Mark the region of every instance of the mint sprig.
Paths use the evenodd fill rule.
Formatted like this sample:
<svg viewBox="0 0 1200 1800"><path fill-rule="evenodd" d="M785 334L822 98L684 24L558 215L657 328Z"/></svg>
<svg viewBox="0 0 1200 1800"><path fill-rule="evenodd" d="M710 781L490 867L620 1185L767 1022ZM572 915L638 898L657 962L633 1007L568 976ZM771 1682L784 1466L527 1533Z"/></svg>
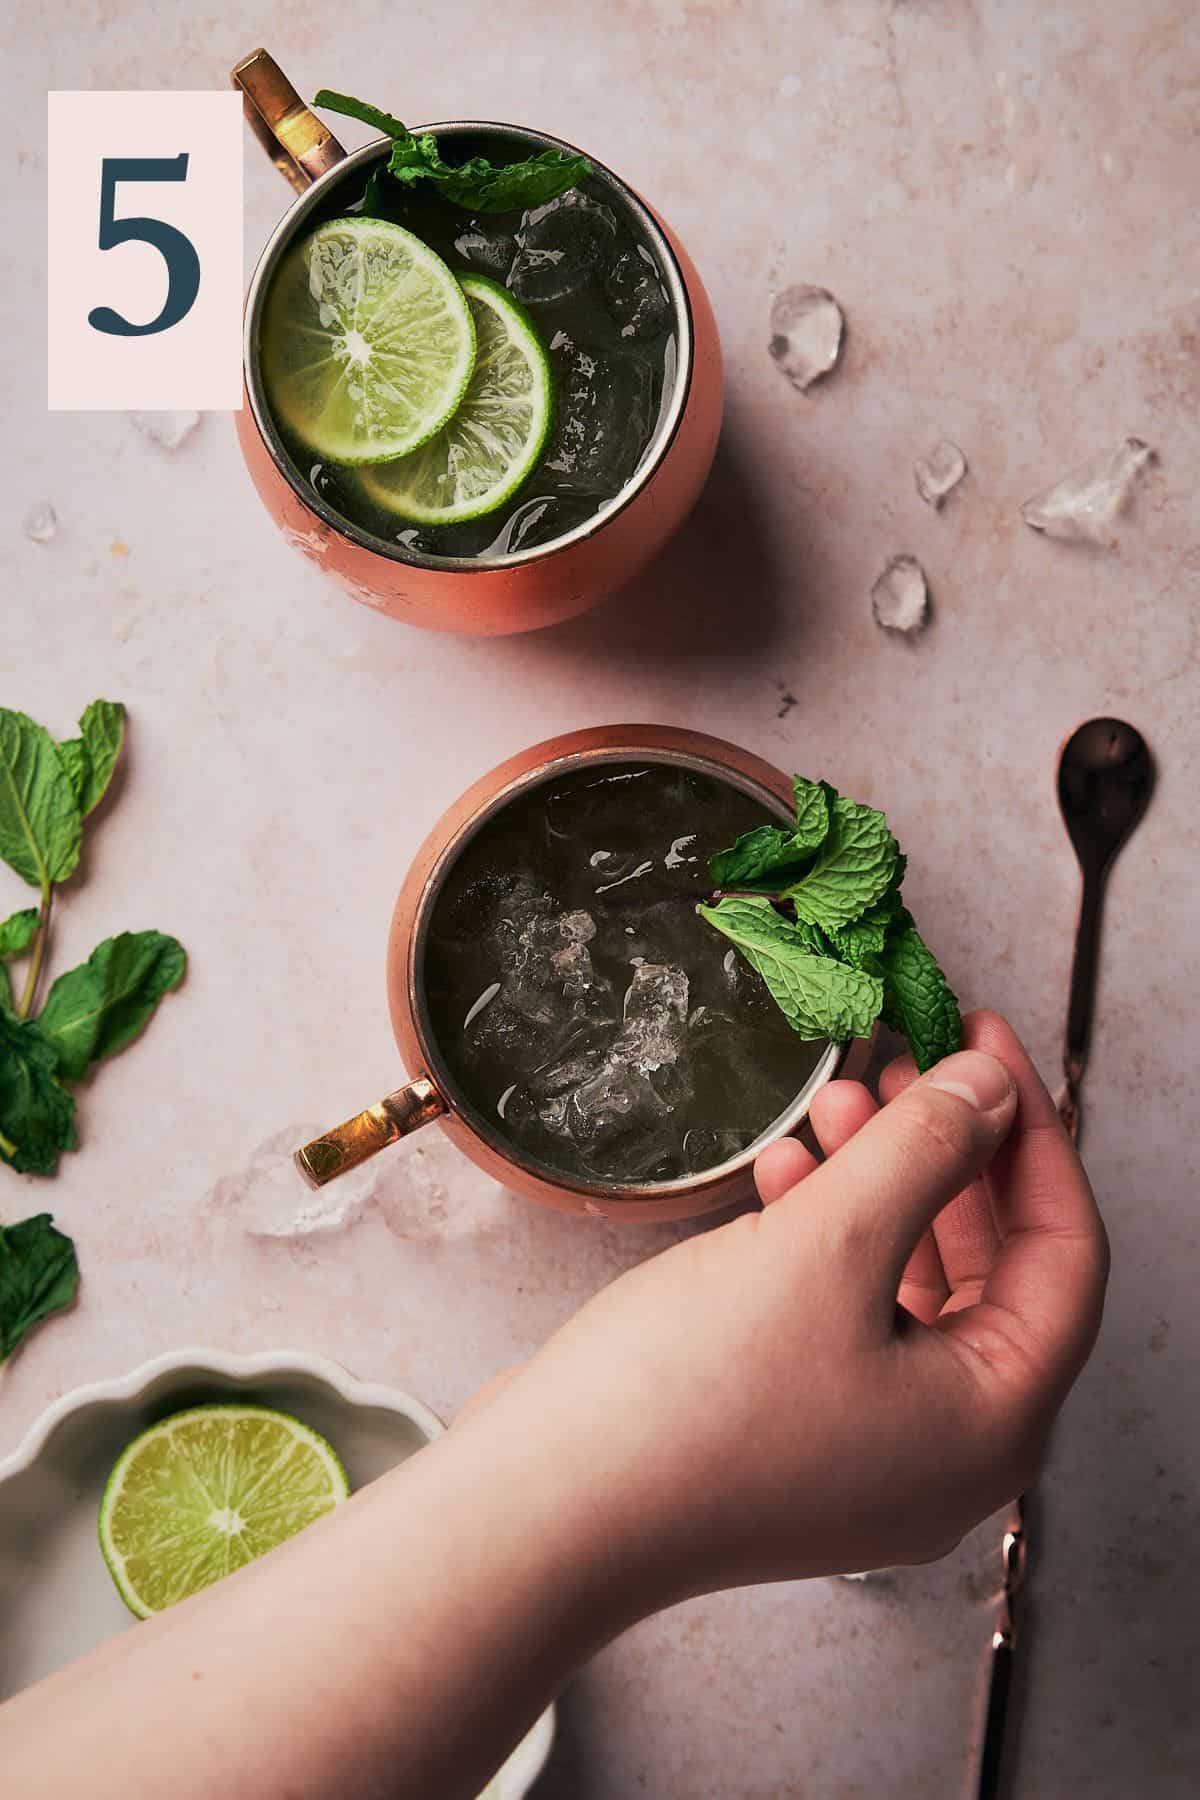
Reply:
<svg viewBox="0 0 1200 1800"><path fill-rule="evenodd" d="M39 906L20 909L0 922L0 1160L22 1174L53 1175L62 1152L76 1148L76 1105L70 1089L99 1061L119 1051L142 1031L163 995L179 985L187 963L179 942L156 931L127 932L102 941L85 963L58 976L40 1013L37 1002L47 958L56 892L79 866L84 822L108 791L124 740L125 707L98 699L83 712L78 736L58 745L43 727L21 713L0 708L0 858L39 893ZM79 1277L73 1247L44 1214L0 1227L0 1362L11 1352L32 1325L70 1301ZM14 989L8 965L25 957L24 980Z"/></svg>
<svg viewBox="0 0 1200 1800"><path fill-rule="evenodd" d="M867 1034L878 1017L906 1037L922 1072L961 1046L961 1022L957 1001L933 955L918 934L900 896L906 862L882 812L839 795L829 784L795 777L796 829L760 826L711 859L710 872L719 890L737 889L698 909L703 917L726 936L761 976L792 1028L804 1037L840 1043Z"/></svg>
<svg viewBox="0 0 1200 1800"><path fill-rule="evenodd" d="M386 172L407 187L427 182L452 204L477 213L493 213L541 206L576 185L592 171L588 159L575 154L551 149L511 164L495 165L481 155L454 166L442 158L436 136L432 133L412 134L399 118L359 100L324 88L314 98L313 105L363 122L393 140Z"/></svg>

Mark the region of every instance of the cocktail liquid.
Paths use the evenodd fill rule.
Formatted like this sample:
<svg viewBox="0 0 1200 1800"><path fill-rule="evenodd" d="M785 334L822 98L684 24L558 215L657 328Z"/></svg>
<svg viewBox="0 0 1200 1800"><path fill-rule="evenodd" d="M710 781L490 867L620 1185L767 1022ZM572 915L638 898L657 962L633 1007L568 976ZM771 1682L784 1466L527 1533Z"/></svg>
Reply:
<svg viewBox="0 0 1200 1800"><path fill-rule="evenodd" d="M760 978L694 909L711 891L708 857L772 815L732 785L673 764L621 762L596 766L534 787L497 814L466 844L433 906L422 965L433 1034L457 1087L483 1117L542 1164L586 1178L629 1183L665 1181L716 1166L749 1145L792 1103L825 1050L791 1031Z"/></svg>
<svg viewBox="0 0 1200 1800"><path fill-rule="evenodd" d="M352 468L315 458L275 419L296 472L337 513L374 536L430 555L450 557L500 556L548 543L580 525L624 489L646 453L672 392L677 364L672 310L661 270L632 213L615 190L595 175L540 208L475 216L421 183L408 188L382 175L370 184L365 210L401 225L428 244L456 273L480 273L502 283L527 308L549 356L554 378L555 419L542 459L523 488L500 509L476 521L431 527L412 525L375 503ZM343 180L308 222L311 227L362 211L371 171L366 168ZM457 160L481 153L497 165L514 160L511 140L483 136L446 138L443 148Z"/></svg>

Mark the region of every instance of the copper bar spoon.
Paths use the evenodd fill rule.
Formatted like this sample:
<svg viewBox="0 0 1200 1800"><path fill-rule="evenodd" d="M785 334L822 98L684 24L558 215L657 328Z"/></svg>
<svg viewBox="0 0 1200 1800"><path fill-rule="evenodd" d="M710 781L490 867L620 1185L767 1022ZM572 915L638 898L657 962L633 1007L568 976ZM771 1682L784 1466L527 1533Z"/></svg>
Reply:
<svg viewBox="0 0 1200 1800"><path fill-rule="evenodd" d="M1108 874L1116 856L1146 812L1154 786L1154 764L1144 737L1132 725L1112 718L1095 718L1078 727L1061 751L1058 773L1058 796L1061 813L1082 871L1082 888L1072 970L1063 1060L1064 1084L1058 1100L1059 1113L1073 1141L1078 1138L1080 1122L1080 1090L1090 1039L1099 953L1103 897Z"/></svg>
<svg viewBox="0 0 1200 1800"><path fill-rule="evenodd" d="M1077 1142L1080 1128L1080 1089L1089 1047L1099 955L1104 887L1116 856L1146 812L1154 787L1154 763L1142 734L1126 722L1102 716L1080 725L1063 747L1058 766L1058 795L1060 810L1081 869L1082 887L1072 969L1063 1058L1064 1081L1056 1104L1067 1132ZM1003 1582L1000 1611L992 1639L983 1743L980 1757L977 1800L995 1800L1000 1792L1001 1765L1016 1638L1017 1600L1025 1581L1028 1542L1025 1498L1019 1498L1008 1514L1002 1548Z"/></svg>

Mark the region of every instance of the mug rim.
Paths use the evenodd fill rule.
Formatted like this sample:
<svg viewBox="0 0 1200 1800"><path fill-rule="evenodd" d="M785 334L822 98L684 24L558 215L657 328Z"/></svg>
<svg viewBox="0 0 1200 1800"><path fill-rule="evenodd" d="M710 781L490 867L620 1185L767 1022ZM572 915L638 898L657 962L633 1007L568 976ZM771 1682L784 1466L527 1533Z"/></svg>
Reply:
<svg viewBox="0 0 1200 1800"><path fill-rule="evenodd" d="M429 1014L424 978L425 949L435 903L462 852L490 820L525 792L578 769L634 760L694 769L744 792L785 822L792 817L781 796L761 781L702 751L641 744L634 740L627 745L586 747L554 754L507 780L466 818L440 850L423 883L414 911L405 950L405 977L410 1013L426 1076L432 1080L449 1114L501 1160L551 1186L603 1207L622 1202L642 1204L678 1200L745 1172L765 1146L789 1135L807 1118L813 1096L840 1072L852 1046L826 1041L821 1055L789 1105L766 1125L750 1145L717 1164L672 1180L642 1183L590 1180L524 1153L514 1140L500 1132L461 1090L436 1042Z"/></svg>
<svg viewBox="0 0 1200 1800"><path fill-rule="evenodd" d="M691 393L695 363L695 331L687 282L668 235L648 206L612 169L568 141L524 126L495 121L453 120L419 126L414 130L442 135L490 135L587 157L594 175L613 188L655 253L672 306L676 359L669 400L662 407L650 442L630 480L592 515L550 542L500 556L456 557L431 555L380 537L347 520L299 476L267 405L256 341L269 281L282 255L326 192L352 171L383 156L391 140L378 136L336 163L293 200L266 241L251 278L244 309L242 355L246 396L257 431L274 465L307 510L340 537L388 562L457 577L512 569L545 560L590 539L632 503L659 470L675 442Z"/></svg>

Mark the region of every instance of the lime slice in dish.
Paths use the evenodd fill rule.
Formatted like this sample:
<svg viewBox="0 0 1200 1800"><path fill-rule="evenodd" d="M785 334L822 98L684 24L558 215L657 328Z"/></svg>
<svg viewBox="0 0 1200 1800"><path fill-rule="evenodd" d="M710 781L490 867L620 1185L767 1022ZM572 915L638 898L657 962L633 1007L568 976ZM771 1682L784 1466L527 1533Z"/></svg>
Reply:
<svg viewBox="0 0 1200 1800"><path fill-rule="evenodd" d="M397 461L362 470L358 480L375 504L411 522L431 525L448 524L482 518L507 502L529 477L543 450L553 417L553 379L546 352L524 308L499 284L480 275L464 275L460 280L474 320L477 348L475 368L460 405L443 429L420 448Z"/></svg>
<svg viewBox="0 0 1200 1800"><path fill-rule="evenodd" d="M464 293L448 266L416 236L391 222L355 217L327 222L287 253L273 279L260 325L261 369L269 403L277 418L314 455L345 464L371 463L406 455L435 435L459 405L475 364L475 331Z"/></svg>
<svg viewBox="0 0 1200 1800"><path fill-rule="evenodd" d="M108 1478L98 1518L101 1549L123 1602L139 1618L151 1617L255 1559L324 1515L349 1496L349 1483L337 1455L322 1437L288 1414L250 1405L214 1403L182 1411L149 1428L125 1449Z"/></svg>

